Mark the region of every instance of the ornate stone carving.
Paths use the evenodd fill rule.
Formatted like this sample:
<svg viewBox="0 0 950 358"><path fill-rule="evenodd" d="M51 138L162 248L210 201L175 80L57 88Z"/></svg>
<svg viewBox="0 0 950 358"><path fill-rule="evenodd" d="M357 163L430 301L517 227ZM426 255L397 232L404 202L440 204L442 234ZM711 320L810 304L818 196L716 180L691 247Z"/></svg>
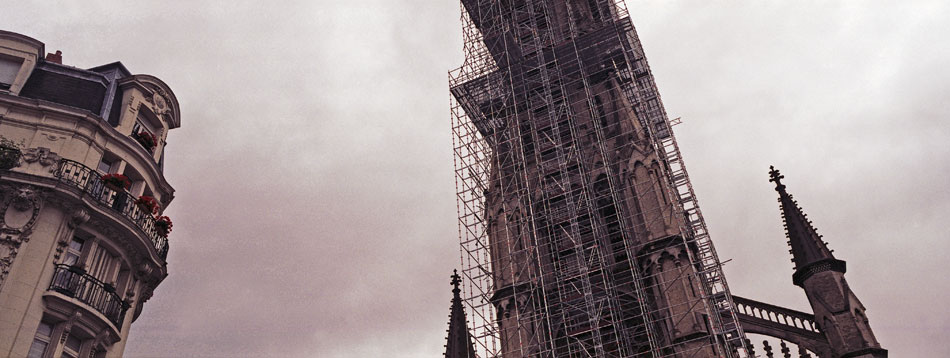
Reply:
<svg viewBox="0 0 950 358"><path fill-rule="evenodd" d="M128 290L126 291L124 300L128 302L132 302L135 296L135 292L133 288L134 285L130 284Z"/></svg>
<svg viewBox="0 0 950 358"><path fill-rule="evenodd" d="M105 347L111 344L108 339L110 335L108 330L105 329L96 334L92 344L93 348L91 350L90 354L90 358L94 358L98 352L106 351Z"/></svg>
<svg viewBox="0 0 950 358"><path fill-rule="evenodd" d="M65 236L59 240L56 247L54 257L54 262L58 262L58 261L65 249L68 244L69 240Z"/></svg>
<svg viewBox="0 0 950 358"><path fill-rule="evenodd" d="M39 162L44 167L53 167L49 170L52 172L57 167L53 166L58 163L62 158L57 153L53 152L48 148L42 147L38 147L36 148L28 148L22 152L22 158L25 163L32 163ZM56 139L49 139L52 141Z"/></svg>
<svg viewBox="0 0 950 358"><path fill-rule="evenodd" d="M146 97L146 101L151 104L152 111L166 122L170 121L172 114L171 101L169 100L170 96L161 87L152 85L146 86L152 91L152 95L150 97Z"/></svg>
<svg viewBox="0 0 950 358"><path fill-rule="evenodd" d="M151 265L150 265L144 260L140 260L139 263L140 263L134 275L141 280L146 280L154 271Z"/></svg>
<svg viewBox="0 0 950 358"><path fill-rule="evenodd" d="M65 343L73 325L81 318L82 314L79 310L75 310L70 316L64 324L64 328L63 333L60 340L60 344Z"/></svg>
<svg viewBox="0 0 950 358"><path fill-rule="evenodd" d="M62 139L66 139L68 137L62 136L58 136L53 134L42 132L38 133L44 137L48 140L52 142L54 142Z"/></svg>
<svg viewBox="0 0 950 358"><path fill-rule="evenodd" d="M5 190L5 192L13 192L3 203L0 209L0 231L18 233L31 228L37 218L43 202L44 196L38 189L28 185L21 185L12 190Z"/></svg>
<svg viewBox="0 0 950 358"><path fill-rule="evenodd" d="M68 222L69 227L75 229L80 225L86 222L90 219L90 214L85 208L81 208L75 211L74 211L70 218Z"/></svg>
<svg viewBox="0 0 950 358"><path fill-rule="evenodd" d="M147 287L147 289L143 290L141 295L141 299L139 304L141 305L147 302L152 296L154 287Z"/></svg>
<svg viewBox="0 0 950 358"><path fill-rule="evenodd" d="M168 100L166 98L164 94L160 89L156 88L156 90L151 97L146 100L153 105L153 111L159 115L163 114L169 110Z"/></svg>
<svg viewBox="0 0 950 358"><path fill-rule="evenodd" d="M18 235L3 234L0 237L0 287L1 287L18 253L21 244L28 241L28 236Z"/></svg>
<svg viewBox="0 0 950 358"><path fill-rule="evenodd" d="M3 193L7 196L0 206L0 285L9 272L22 244L28 242L32 229L40 210L42 198L37 189L27 185L14 187L10 186L3 186Z"/></svg>
<svg viewBox="0 0 950 358"><path fill-rule="evenodd" d="M32 188L26 187L18 188L16 193L11 200L11 204L13 208L19 211L26 211L32 208L35 197L36 196Z"/></svg>

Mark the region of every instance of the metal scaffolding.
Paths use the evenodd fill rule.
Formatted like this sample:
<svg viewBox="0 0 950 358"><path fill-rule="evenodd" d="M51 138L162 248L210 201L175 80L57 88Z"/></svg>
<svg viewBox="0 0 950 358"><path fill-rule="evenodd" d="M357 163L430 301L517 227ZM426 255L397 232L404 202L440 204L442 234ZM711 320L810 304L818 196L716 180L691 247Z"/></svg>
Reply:
<svg viewBox="0 0 950 358"><path fill-rule="evenodd" d="M465 58L463 65L449 74L464 295L479 357L748 357L744 336L736 318L734 305L654 81L635 30L621 0L461 0Z"/></svg>

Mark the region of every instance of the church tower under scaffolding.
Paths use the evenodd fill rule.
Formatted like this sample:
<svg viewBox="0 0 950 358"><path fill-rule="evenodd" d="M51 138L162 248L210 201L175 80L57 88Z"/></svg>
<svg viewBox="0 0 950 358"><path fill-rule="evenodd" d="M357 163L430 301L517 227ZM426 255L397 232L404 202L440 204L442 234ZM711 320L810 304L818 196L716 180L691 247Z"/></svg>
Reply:
<svg viewBox="0 0 950 358"><path fill-rule="evenodd" d="M475 349L480 357L746 357L745 339L735 312L735 307L706 227L640 42L623 3L609 0L461 0L465 57L463 65L449 74L461 247L463 299L471 320Z"/></svg>

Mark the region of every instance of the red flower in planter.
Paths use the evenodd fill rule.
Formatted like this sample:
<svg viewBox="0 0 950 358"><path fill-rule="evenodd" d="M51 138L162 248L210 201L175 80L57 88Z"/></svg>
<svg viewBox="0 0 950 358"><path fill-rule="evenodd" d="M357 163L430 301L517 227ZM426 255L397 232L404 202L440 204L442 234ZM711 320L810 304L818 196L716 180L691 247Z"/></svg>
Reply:
<svg viewBox="0 0 950 358"><path fill-rule="evenodd" d="M157 144L157 138L153 135L145 131L138 131L140 132L134 133L133 137L144 147L149 150L152 150Z"/></svg>
<svg viewBox="0 0 950 358"><path fill-rule="evenodd" d="M106 174L101 177L103 184L115 190L128 189L131 185L131 180L127 176L120 174Z"/></svg>
<svg viewBox="0 0 950 358"><path fill-rule="evenodd" d="M138 198L135 203L138 207L152 215L156 214L158 213L159 205L156 199L150 196L144 195Z"/></svg>
<svg viewBox="0 0 950 358"><path fill-rule="evenodd" d="M161 236L166 237L171 231L173 225L171 219L167 216L160 216L155 219L155 226L158 232Z"/></svg>

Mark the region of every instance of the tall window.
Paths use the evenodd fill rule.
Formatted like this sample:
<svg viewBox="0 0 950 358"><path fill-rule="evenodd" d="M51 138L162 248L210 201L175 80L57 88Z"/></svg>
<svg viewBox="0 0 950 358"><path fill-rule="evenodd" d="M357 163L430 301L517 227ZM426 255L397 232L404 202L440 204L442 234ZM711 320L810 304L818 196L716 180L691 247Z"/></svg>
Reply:
<svg viewBox="0 0 950 358"><path fill-rule="evenodd" d="M27 356L29 358L42 358L50 345L53 328L49 323L41 322L38 328Z"/></svg>
<svg viewBox="0 0 950 358"><path fill-rule="evenodd" d="M84 240L77 237L74 237L70 242L68 246L65 254L63 263L67 265L76 265L79 261L80 256L84 245Z"/></svg>
<svg viewBox="0 0 950 358"><path fill-rule="evenodd" d="M158 144L159 140L155 128L147 119L140 116L135 121L132 132L130 136L137 140L147 152L152 153Z"/></svg>
<svg viewBox="0 0 950 358"><path fill-rule="evenodd" d="M20 59L12 58L4 56L0 56L0 89L8 89L15 79L19 71L23 61Z"/></svg>
<svg viewBox="0 0 950 358"><path fill-rule="evenodd" d="M105 283L114 283L117 267L119 262L118 259L102 246L98 246L89 265L88 273L94 277Z"/></svg>
<svg viewBox="0 0 950 358"><path fill-rule="evenodd" d="M111 173L114 162L109 160L104 157L103 157L99 163L96 170L103 174L106 174Z"/></svg>
<svg viewBox="0 0 950 358"><path fill-rule="evenodd" d="M151 128L151 127L143 123L142 119L137 119L133 127L132 134L137 133L143 131L144 131L152 135L155 135L154 131Z"/></svg>
<svg viewBox="0 0 950 358"><path fill-rule="evenodd" d="M82 342L76 336L70 335L67 339L64 346L62 357L65 358L78 358Z"/></svg>

